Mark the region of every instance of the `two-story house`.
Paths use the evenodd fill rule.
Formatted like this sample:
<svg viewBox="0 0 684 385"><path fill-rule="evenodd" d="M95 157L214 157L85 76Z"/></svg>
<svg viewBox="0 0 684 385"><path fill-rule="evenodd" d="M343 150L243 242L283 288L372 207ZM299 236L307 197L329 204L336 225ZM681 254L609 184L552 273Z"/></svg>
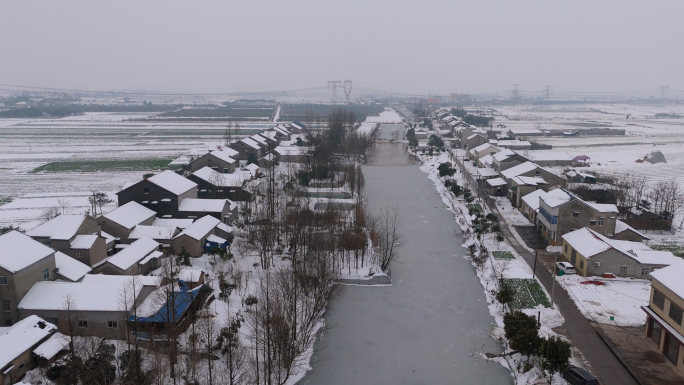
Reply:
<svg viewBox="0 0 684 385"><path fill-rule="evenodd" d="M208 167L220 173L226 174L233 173L237 166L237 160L239 157L239 153L231 148L227 147L220 150L211 151L191 161L189 166L191 173L205 167Z"/></svg>
<svg viewBox="0 0 684 385"><path fill-rule="evenodd" d="M501 151L499 148L488 143L483 144L472 148L468 151L468 156L470 160L477 160L487 155L493 155Z"/></svg>
<svg viewBox="0 0 684 385"><path fill-rule="evenodd" d="M101 235L101 229L98 220L88 215L61 215L25 233L34 239L87 265L92 266L104 259L107 255L107 239Z"/></svg>
<svg viewBox="0 0 684 385"><path fill-rule="evenodd" d="M56 267L55 250L18 231L11 231L0 236L0 304L1 308L0 312L3 326L10 326L21 319L16 307L35 283L46 280L54 280Z"/></svg>
<svg viewBox="0 0 684 385"><path fill-rule="evenodd" d="M499 172L503 171L529 161L527 158L509 149L503 149L503 150L493 155L492 168Z"/></svg>
<svg viewBox="0 0 684 385"><path fill-rule="evenodd" d="M642 306L642 310L647 314L646 335L675 367L680 373L684 375L684 328L683 324L684 312L684 282L681 275L682 265L673 265L651 273L651 292L648 306Z"/></svg>
<svg viewBox="0 0 684 385"><path fill-rule="evenodd" d="M246 183L250 176L244 173L226 174L221 174L210 168L206 167L191 173L186 177L198 185L198 198L204 198L215 199L220 198L229 199L233 201L252 201L252 194L246 190Z"/></svg>
<svg viewBox="0 0 684 385"><path fill-rule="evenodd" d="M557 245L561 243L561 237L570 232L585 227L595 231L600 234L611 238L615 232L618 209L614 204L599 204L585 201L573 194L563 189L555 189L539 197L539 213L538 217L542 235L552 245Z"/></svg>
<svg viewBox="0 0 684 385"><path fill-rule="evenodd" d="M155 220L157 213L154 211L134 201L131 201L106 214L98 218L104 231L119 239L121 242L125 243L129 235L137 225L151 225Z"/></svg>
<svg viewBox="0 0 684 385"><path fill-rule="evenodd" d="M167 170L126 187L117 193L119 206L134 201L156 212L158 216L170 215L175 217L184 198L197 198L197 184L178 174L173 171Z"/></svg>
<svg viewBox="0 0 684 385"><path fill-rule="evenodd" d="M264 155L262 148L259 143L252 139L248 138L244 138L236 141L228 145L230 148L238 152L237 156L239 160L248 160L253 159L255 162Z"/></svg>

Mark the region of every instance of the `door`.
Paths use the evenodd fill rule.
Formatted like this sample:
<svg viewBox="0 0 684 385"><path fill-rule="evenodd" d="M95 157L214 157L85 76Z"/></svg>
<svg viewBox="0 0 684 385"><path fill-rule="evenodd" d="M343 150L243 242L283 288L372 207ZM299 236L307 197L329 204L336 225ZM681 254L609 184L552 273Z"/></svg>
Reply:
<svg viewBox="0 0 684 385"><path fill-rule="evenodd" d="M665 352L664 352L666 356L673 364L677 365L677 361L679 345L679 342L668 333L666 336L665 347Z"/></svg>
<svg viewBox="0 0 684 385"><path fill-rule="evenodd" d="M651 319L650 321L651 325L650 326L651 330L650 333L650 337L655 341L659 348L660 344L661 336L661 331L662 331L661 327L655 320Z"/></svg>

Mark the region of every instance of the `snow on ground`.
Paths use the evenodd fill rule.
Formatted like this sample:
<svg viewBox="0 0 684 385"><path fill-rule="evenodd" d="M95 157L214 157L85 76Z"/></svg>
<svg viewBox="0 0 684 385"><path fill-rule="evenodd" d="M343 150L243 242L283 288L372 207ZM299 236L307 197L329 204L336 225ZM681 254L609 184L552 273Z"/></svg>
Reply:
<svg viewBox="0 0 684 385"><path fill-rule="evenodd" d="M579 275L564 275L557 278L557 282L566 290L584 316L590 320L600 323L621 326L640 326L645 324L645 314L640 307L648 304L651 285L649 280L633 279L606 279L595 277L583 277ZM581 284L588 281L595 281L604 283L605 285ZM612 315L613 320L609 319Z"/></svg>
<svg viewBox="0 0 684 385"><path fill-rule="evenodd" d="M379 116L368 116L365 121L361 123L361 125L357 131L360 134L370 135L378 126L378 124L400 124L403 122L400 114L393 109L387 109L379 114Z"/></svg>

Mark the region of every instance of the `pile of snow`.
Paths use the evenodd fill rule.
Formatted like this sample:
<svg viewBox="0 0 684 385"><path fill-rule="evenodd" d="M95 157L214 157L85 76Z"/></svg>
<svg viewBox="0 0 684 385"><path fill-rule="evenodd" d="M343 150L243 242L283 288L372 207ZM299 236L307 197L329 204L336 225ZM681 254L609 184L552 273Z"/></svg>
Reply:
<svg viewBox="0 0 684 385"><path fill-rule="evenodd" d="M644 157L644 161L648 162L652 164L663 163L667 163L665 157L662 152L658 150L654 150L649 154Z"/></svg>

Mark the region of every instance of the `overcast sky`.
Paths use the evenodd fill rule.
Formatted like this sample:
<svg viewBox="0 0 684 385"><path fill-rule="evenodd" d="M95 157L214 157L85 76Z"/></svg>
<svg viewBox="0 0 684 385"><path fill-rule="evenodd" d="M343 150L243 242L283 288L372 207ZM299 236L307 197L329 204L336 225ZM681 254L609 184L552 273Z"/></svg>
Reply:
<svg viewBox="0 0 684 385"><path fill-rule="evenodd" d="M509 91L511 83L521 83L524 90L537 91L551 84L557 91L614 91L655 90L660 85L669 85L674 90L684 90L684 52L682 48L684 1L578 0L569 1L529 0L431 0L413 1L391 0L298 0L148 1L142 0L92 1L26 1L3 1L0 5L0 83L97 90L150 90L180 92L270 91L325 86L328 80L352 80L355 86L402 92L429 93L469 92L478 93Z"/></svg>

